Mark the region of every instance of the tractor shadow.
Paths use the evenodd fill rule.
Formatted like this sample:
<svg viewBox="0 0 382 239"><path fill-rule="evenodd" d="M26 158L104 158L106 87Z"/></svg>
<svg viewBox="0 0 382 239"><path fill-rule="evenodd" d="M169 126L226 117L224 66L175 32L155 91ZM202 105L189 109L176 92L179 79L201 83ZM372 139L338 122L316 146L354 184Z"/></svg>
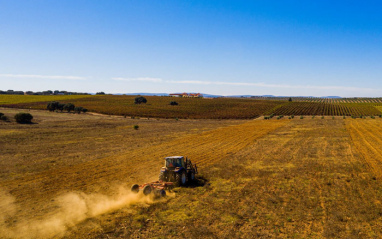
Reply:
<svg viewBox="0 0 382 239"><path fill-rule="evenodd" d="M205 177L201 176L197 176L193 182L189 182L185 187L189 188L204 187L207 183L208 185L208 181Z"/></svg>

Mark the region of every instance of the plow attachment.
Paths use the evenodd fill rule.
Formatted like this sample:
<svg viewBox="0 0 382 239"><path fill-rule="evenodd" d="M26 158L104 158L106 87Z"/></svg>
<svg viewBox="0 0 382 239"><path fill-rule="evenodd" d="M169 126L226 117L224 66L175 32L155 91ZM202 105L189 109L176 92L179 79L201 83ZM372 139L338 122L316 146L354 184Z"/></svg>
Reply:
<svg viewBox="0 0 382 239"><path fill-rule="evenodd" d="M169 191L171 191L174 187L174 183L172 182L155 181L157 182L153 182L140 185L136 184L135 184L131 187L131 191L135 193L139 193L139 191L142 191L143 194L147 196L148 195L153 194L158 197L165 197L166 195L166 190Z"/></svg>

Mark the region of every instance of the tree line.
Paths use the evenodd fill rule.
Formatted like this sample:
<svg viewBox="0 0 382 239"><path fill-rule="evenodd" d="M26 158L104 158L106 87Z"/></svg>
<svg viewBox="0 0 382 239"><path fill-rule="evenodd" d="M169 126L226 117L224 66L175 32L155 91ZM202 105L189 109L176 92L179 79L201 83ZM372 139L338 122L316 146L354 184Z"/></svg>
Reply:
<svg viewBox="0 0 382 239"><path fill-rule="evenodd" d="M67 111L68 113L72 112L80 114L81 112L85 113L89 110L88 109L81 107L77 107L73 104L72 103L68 103L64 104L59 102L53 101L55 102L49 102L47 105L47 110L52 111L50 112L57 111L61 111L59 112Z"/></svg>
<svg viewBox="0 0 382 239"><path fill-rule="evenodd" d="M7 95L91 95L88 93L74 92L62 91L56 90L54 91L50 90L38 92L29 91L23 92L25 91L18 91L10 90L4 91L0 90L0 94L2 95L6 94Z"/></svg>

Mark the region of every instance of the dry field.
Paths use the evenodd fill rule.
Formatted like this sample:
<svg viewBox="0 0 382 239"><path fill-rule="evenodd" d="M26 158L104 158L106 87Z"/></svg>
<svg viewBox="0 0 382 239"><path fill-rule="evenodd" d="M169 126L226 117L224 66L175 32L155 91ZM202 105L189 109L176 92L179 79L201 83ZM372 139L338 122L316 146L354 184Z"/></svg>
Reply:
<svg viewBox="0 0 382 239"><path fill-rule="evenodd" d="M382 184L380 180L382 164L382 119L307 118L303 119L259 120L242 121L236 120L185 120L129 119L121 117L94 115L78 115L32 111L36 124L28 125L18 125L13 122L0 122L0 233L2 238L131 238L349 238L382 238ZM186 188L178 188L165 200L155 201L128 193L129 185L156 179L164 157L170 155L187 155L197 164L200 172L198 183ZM11 116L19 110L0 109L6 115ZM140 125L139 130L134 130L132 125Z"/></svg>

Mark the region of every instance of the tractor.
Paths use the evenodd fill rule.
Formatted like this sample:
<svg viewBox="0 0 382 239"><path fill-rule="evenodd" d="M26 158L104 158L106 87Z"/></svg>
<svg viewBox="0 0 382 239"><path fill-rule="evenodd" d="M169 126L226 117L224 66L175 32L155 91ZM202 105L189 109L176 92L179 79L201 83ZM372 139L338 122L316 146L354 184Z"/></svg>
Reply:
<svg viewBox="0 0 382 239"><path fill-rule="evenodd" d="M197 174L198 173L196 164L192 164L191 161L183 156L173 156L169 157L165 157L165 166L161 168L161 170L159 176L159 181L166 182L174 182L175 186L184 186L189 182L193 182L195 179L195 174Z"/></svg>

